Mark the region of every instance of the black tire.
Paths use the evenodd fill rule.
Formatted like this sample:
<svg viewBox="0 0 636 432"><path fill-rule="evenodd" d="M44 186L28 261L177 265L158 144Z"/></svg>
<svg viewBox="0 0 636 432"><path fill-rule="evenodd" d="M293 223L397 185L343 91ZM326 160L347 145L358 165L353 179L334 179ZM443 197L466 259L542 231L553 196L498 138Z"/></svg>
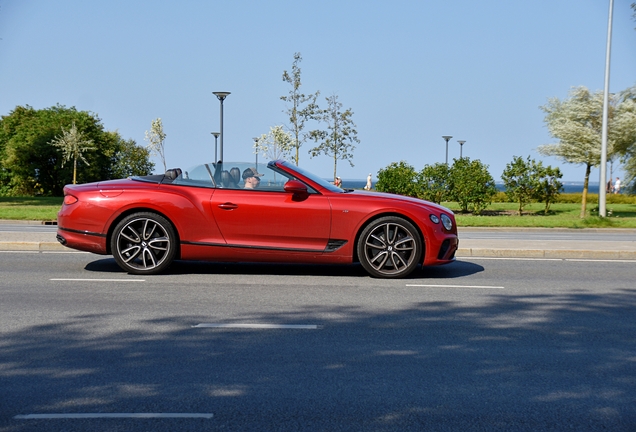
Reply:
<svg viewBox="0 0 636 432"><path fill-rule="evenodd" d="M174 259L177 249L175 230L167 219L157 214L148 212L141 212L127 216L116 225L111 238L111 250L114 257L120 267L131 274L147 275L160 273L167 269Z"/></svg>
<svg viewBox="0 0 636 432"><path fill-rule="evenodd" d="M392 216L387 216L376 220L365 227L359 238L357 246L358 257L363 267L372 277L383 278L402 278L410 274L420 263L423 251L423 244L418 231L411 223L404 219Z"/></svg>

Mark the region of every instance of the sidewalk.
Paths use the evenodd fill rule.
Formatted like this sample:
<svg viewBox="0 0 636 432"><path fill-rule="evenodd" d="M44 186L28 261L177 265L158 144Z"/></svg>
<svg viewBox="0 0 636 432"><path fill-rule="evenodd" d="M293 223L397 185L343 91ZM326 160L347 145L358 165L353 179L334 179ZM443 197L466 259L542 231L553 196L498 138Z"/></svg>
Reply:
<svg viewBox="0 0 636 432"><path fill-rule="evenodd" d="M456 254L457 258L475 257L536 258L553 259L596 259L619 260L636 260L636 230L628 230L595 229L581 230L530 228L459 228L460 246ZM72 251L57 242L55 231L44 232L0 231L0 251L37 251L41 252L60 251ZM0 221L2 223L33 225L43 225L37 222ZM591 239L586 233L599 233L596 239ZM565 241L558 236L566 232L569 238ZM492 235L496 233L504 238L484 238ZM541 239L528 239L528 234L541 237ZM602 233L611 233L606 240ZM576 238L579 233L581 239Z"/></svg>
<svg viewBox="0 0 636 432"><path fill-rule="evenodd" d="M632 260L636 260L636 230L630 229L583 229L579 230L552 228L460 228L459 232L460 244L456 257L498 257L521 258L566 259ZM462 232L466 234L485 233L504 233L515 238L468 238L462 236ZM543 234L543 239L523 239L523 233ZM564 241L559 238L559 233L566 233L572 237ZM593 239L585 238L588 233L599 234L599 239ZM603 233L612 234L604 238ZM579 233L582 239L576 238Z"/></svg>

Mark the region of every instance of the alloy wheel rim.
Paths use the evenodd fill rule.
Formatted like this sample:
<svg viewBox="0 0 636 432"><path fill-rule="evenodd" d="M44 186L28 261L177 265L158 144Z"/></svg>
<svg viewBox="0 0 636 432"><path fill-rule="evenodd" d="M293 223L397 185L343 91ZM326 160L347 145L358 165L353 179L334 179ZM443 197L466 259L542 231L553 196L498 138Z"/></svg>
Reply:
<svg viewBox="0 0 636 432"><path fill-rule="evenodd" d="M402 225L394 223L385 223L379 225L372 230L365 240L365 254L367 261L372 268L380 273L388 275L398 274L410 266L415 258L417 250L417 245L414 237L412 233Z"/></svg>
<svg viewBox="0 0 636 432"><path fill-rule="evenodd" d="M171 243L170 238L165 228L159 223L151 219L145 218L132 220L128 223L119 231L117 242L117 246L119 255L125 264L130 267L140 270L151 270L159 266L167 258Z"/></svg>

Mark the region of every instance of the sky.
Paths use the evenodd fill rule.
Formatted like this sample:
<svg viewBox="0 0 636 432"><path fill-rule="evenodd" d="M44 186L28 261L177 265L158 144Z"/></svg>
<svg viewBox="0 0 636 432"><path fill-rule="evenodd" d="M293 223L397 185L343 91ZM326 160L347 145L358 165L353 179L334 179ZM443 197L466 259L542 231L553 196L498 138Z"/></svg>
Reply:
<svg viewBox="0 0 636 432"><path fill-rule="evenodd" d="M214 159L214 132L220 129L220 104L213 91L231 91L224 103L224 160L229 161L254 161L253 139L277 125L288 125L285 103L279 99L291 89L282 79L283 70L291 71L295 52L301 53L302 91L307 94L320 91L319 106L327 107L325 98L336 94L344 109L351 108L360 141L354 150L353 167L346 161L338 161L337 174L344 179L363 179L394 162L405 161L419 171L425 166L446 160L445 134L453 137L448 144L449 162L460 155L458 140L465 140L463 156L481 160L497 182L514 156L529 157L562 169L564 181L583 181L585 168L538 154L537 146L555 142L548 133L540 107L553 97L566 98L572 86L585 86L594 91L604 88L609 0L451 0L443 1L307 0L230 1L60 0L0 0L0 115L8 115L18 106L29 105L39 110L58 104L97 114L106 129L115 131L141 145L153 119L161 117L166 135L165 150L167 166L185 168ZM614 0L610 93L636 85L636 24L630 6L633 0ZM306 142L300 149L300 166L327 178L333 175L333 157L308 155L315 142ZM599 181L599 169L593 169L591 181ZM157 171L164 168L159 158L153 157ZM620 167L613 166L613 176L621 175Z"/></svg>

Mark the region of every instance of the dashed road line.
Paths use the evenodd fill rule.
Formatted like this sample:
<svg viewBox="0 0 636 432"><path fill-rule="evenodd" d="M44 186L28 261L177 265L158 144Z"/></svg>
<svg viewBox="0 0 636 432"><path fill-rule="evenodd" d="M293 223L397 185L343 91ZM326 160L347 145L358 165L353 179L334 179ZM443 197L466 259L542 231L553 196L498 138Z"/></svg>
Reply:
<svg viewBox="0 0 636 432"><path fill-rule="evenodd" d="M17 415L12 418L23 420L42 419L84 419L107 418L138 418L142 419L153 418L205 418L209 419L213 417L213 414L209 413L68 413L66 414L35 414Z"/></svg>
<svg viewBox="0 0 636 432"><path fill-rule="evenodd" d="M191 327L196 328L227 328L250 329L317 329L320 327L316 325L294 324L276 324L242 323L201 323Z"/></svg>
<svg viewBox="0 0 636 432"><path fill-rule="evenodd" d="M415 287L438 288L456 288L479 289L506 289L502 286L490 286L468 285L444 285L422 284L406 284L407 287Z"/></svg>
<svg viewBox="0 0 636 432"><path fill-rule="evenodd" d="M145 282L145 279L102 279L80 278L51 278L50 281L72 281L87 282L85 281L92 282Z"/></svg>

